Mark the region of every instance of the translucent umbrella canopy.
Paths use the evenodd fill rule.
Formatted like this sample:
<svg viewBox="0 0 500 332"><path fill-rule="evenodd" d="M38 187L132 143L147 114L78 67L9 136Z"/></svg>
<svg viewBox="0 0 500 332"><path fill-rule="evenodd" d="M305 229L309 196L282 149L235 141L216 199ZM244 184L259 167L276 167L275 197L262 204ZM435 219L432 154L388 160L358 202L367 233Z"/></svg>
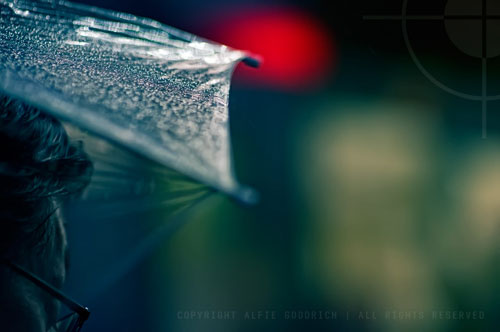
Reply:
<svg viewBox="0 0 500 332"><path fill-rule="evenodd" d="M232 163L228 121L228 98L231 75L238 61L253 62L245 53L206 40L145 18L69 2L49 1L22 1L0 0L0 90L41 108L57 117L126 147L147 157L245 201L251 201L254 196L253 191L240 185L235 178Z"/></svg>

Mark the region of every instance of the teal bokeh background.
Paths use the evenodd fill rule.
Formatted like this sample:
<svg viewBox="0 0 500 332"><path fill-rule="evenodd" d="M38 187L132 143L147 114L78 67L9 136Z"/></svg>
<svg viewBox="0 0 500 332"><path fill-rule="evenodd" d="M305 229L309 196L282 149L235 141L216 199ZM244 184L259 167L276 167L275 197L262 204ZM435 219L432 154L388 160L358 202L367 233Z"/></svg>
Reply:
<svg viewBox="0 0 500 332"><path fill-rule="evenodd" d="M292 2L275 2L275 6L297 7L326 25L336 47L335 69L316 87L294 91L238 81L231 87L230 116L234 158L239 180L259 190L262 199L256 206L246 206L199 185L198 191L211 193L209 200L191 210L176 232L168 233L151 252L97 296L89 296L115 264L130 254L129 249L164 225L174 221L178 205L172 204L111 216L77 204L67 210L73 265L66 290L92 309L87 331L415 331L493 331L498 324L500 292L499 288L500 176L500 118L497 113L498 102L489 102L488 139L481 139L481 103L459 99L437 88L419 72L406 51L398 22L363 22L362 14L399 14L400 2L364 3ZM408 27L416 50L433 74L457 88L472 93L480 92L480 62L457 51L447 40L443 23L417 24ZM98 5L145 15L202 35L195 20L208 5L197 2L109 2ZM336 312L338 319L287 319L286 313ZM235 319L183 318L187 312L235 312ZM160 200L191 180L180 177L177 183L157 192L152 200ZM445 4L419 2L412 10L431 14ZM244 314L260 312L275 311L276 319L249 319ZM138 172L162 181L162 175L150 173L137 157L133 160ZM498 58L490 63L490 91L495 92ZM126 211L135 201L118 198L116 209ZM481 319L453 317L453 312L476 313ZM211 9L235 7L222 0L210 5ZM187 197L185 207L197 200ZM246 6L264 4L248 1Z"/></svg>

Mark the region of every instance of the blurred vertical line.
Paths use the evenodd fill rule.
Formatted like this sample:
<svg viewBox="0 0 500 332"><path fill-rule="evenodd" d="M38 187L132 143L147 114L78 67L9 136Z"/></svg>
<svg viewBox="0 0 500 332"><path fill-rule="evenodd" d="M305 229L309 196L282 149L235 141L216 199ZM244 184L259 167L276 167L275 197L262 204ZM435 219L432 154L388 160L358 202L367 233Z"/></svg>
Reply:
<svg viewBox="0 0 500 332"><path fill-rule="evenodd" d="M488 37L487 32L487 0L482 0L482 138L485 139L487 138L487 95L488 97L487 88L487 60L488 56L487 49L487 41Z"/></svg>
<svg viewBox="0 0 500 332"><path fill-rule="evenodd" d="M487 91L487 79L488 75L487 70L487 58L483 56L482 61L482 137L483 139L487 139L488 114L487 111L488 96Z"/></svg>

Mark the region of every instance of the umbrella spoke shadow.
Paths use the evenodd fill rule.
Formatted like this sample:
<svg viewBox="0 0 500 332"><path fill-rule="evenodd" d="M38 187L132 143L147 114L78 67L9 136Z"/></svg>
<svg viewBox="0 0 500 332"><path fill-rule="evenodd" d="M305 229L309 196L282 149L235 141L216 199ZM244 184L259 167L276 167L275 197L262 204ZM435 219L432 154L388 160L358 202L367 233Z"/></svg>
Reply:
<svg viewBox="0 0 500 332"><path fill-rule="evenodd" d="M215 190L185 176L98 137L87 133L70 125L64 124L73 140L81 141L94 164L94 175L90 184L80 199L68 202L65 212L68 223L69 242L72 248L72 260L77 261L69 274L68 288L74 288L79 297L91 302L126 275L135 269L164 243L183 225L190 220L192 215L201 209L213 205L219 196Z"/></svg>

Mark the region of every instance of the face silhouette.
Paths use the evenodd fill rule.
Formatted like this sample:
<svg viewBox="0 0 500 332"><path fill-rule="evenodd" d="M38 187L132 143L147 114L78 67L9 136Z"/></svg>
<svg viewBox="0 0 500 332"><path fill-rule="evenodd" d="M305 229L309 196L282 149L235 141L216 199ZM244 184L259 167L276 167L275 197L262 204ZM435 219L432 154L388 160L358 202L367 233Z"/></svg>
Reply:
<svg viewBox="0 0 500 332"><path fill-rule="evenodd" d="M28 331L32 332L47 331L54 325L58 317L60 304L58 300L22 276L2 268L2 299L0 299L0 331ZM52 216L46 221L40 242L36 247L22 248L22 258L16 263L43 280L57 288L61 288L65 280L68 256L66 233L61 210L59 207Z"/></svg>

